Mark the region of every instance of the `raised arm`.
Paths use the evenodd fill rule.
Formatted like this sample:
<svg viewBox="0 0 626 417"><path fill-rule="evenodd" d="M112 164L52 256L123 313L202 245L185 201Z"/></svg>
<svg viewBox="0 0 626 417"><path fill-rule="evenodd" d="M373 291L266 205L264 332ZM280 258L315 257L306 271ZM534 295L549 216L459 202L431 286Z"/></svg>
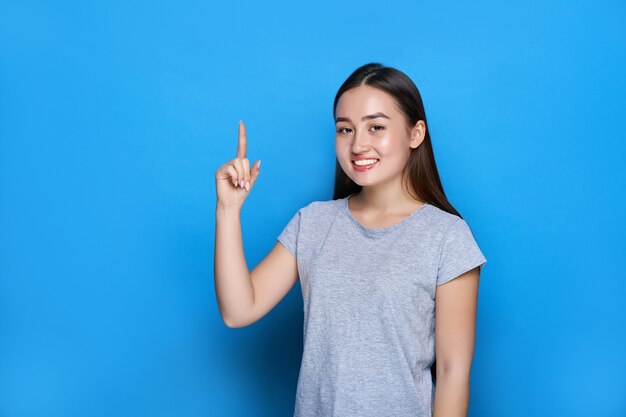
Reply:
<svg viewBox="0 0 626 417"><path fill-rule="evenodd" d="M216 190L217 194L214 264L214 277L218 306L224 323L229 327L243 327L255 322L265 315L284 297L297 281L296 259L278 242L267 256L253 271L249 272L245 258L243 247L240 216L242 206L259 174L260 161L255 162L251 171L246 155L247 141L244 123L239 123L239 140L236 158L226 163L216 171Z"/></svg>

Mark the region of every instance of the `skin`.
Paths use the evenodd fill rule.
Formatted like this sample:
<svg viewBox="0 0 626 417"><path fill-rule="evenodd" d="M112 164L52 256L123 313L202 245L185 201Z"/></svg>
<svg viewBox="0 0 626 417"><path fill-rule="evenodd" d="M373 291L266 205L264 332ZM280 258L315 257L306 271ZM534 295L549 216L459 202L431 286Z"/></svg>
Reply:
<svg viewBox="0 0 626 417"><path fill-rule="evenodd" d="M337 103L336 116L352 120L338 122L335 143L337 157L346 174L364 188L349 200L349 207L354 217L366 227L375 228L385 227L399 222L425 203L412 199L402 186L402 170L411 151L422 143L427 128L422 120L409 128L390 95L366 85L345 92ZM228 327L237 328L247 326L259 320L275 307L299 280L296 259L278 242L258 265L250 272L247 266L243 246L240 217L242 205L253 188L260 174L260 160L251 165L247 157L247 137L245 125L240 122L236 157L222 165L215 173L217 198L216 214L214 274L218 306L224 322ZM474 346L478 282L478 267L436 288L435 340L437 363L437 383L433 417L466 417L469 399L469 378ZM351 166L351 157L357 155L371 156L380 159L379 165L367 172L358 172ZM390 117L362 121L362 117L380 112Z"/></svg>

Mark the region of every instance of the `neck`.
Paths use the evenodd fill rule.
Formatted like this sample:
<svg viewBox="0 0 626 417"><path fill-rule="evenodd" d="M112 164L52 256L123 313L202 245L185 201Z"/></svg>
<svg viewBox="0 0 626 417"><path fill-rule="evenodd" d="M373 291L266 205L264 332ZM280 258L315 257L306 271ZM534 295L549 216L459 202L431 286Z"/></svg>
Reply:
<svg viewBox="0 0 626 417"><path fill-rule="evenodd" d="M393 186L386 184L379 184L371 186L363 186L361 191L349 200L356 202L356 208L384 214L385 213L395 213L399 212L410 211L417 205L421 206L424 202L416 200L402 187L398 180Z"/></svg>

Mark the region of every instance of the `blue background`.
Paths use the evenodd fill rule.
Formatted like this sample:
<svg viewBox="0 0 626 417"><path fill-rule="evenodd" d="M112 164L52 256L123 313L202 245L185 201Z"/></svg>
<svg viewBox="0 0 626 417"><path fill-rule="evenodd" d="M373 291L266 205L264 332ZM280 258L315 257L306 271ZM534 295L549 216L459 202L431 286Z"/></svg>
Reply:
<svg viewBox="0 0 626 417"><path fill-rule="evenodd" d="M242 210L244 249L251 270L273 246L276 238L296 210L311 201L331 199L335 161L332 101L339 86L354 69L367 62L379 62L404 70L421 88L438 165L447 196L469 223L488 261L482 275L470 408L470 416L626 416L626 325L624 257L625 136L623 127L626 98L626 5L619 1L470 2L337 2L291 3L162 1L50 2L13 1L0 5L0 416L291 416L302 349L302 303L299 283L270 314L248 328L230 329L223 324L217 307L213 279L215 171L236 154L238 120L243 119L248 129L248 158L262 161L261 174Z"/></svg>

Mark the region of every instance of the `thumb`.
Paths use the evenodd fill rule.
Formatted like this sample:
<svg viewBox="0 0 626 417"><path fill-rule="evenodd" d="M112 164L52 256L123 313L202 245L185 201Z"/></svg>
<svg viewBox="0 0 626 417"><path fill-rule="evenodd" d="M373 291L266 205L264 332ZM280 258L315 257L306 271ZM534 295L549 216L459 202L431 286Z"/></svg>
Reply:
<svg viewBox="0 0 626 417"><path fill-rule="evenodd" d="M257 160L253 165L251 172L250 186L253 187L258 177L260 172L260 168L261 160Z"/></svg>

